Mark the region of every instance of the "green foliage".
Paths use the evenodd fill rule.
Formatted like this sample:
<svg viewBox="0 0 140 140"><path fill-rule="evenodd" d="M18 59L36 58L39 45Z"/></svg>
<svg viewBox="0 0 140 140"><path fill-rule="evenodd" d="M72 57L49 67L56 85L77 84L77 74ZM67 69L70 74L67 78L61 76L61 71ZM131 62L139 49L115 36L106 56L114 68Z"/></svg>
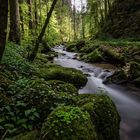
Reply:
<svg viewBox="0 0 140 140"><path fill-rule="evenodd" d="M38 135L37 137L38 132L36 131L32 131L30 132L25 133L21 134L20 134L14 137L9 139L7 138L4 140L37 140Z"/></svg>
<svg viewBox="0 0 140 140"><path fill-rule="evenodd" d="M88 113L87 112L83 112L80 108L76 107L66 106L62 106L57 108L48 116L48 117L45 123L43 124L41 132L42 140L47 140L45 139L52 140L68 140L72 139L75 140L79 139L90 140L96 140L96 134L94 130L94 128L90 120L90 117Z"/></svg>

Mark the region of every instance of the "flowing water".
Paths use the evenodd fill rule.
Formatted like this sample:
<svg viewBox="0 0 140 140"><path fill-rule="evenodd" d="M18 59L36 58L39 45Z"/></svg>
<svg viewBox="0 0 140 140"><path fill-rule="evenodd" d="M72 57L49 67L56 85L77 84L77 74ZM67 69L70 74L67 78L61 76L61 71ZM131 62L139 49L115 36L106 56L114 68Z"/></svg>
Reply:
<svg viewBox="0 0 140 140"><path fill-rule="evenodd" d="M131 88L127 86L111 84L109 85L104 85L102 82L105 77L110 75L114 71L114 67L108 64L97 64L99 65L90 64L80 61L76 59L77 54L75 53L67 52L64 47L60 45L60 46L54 48L53 50L59 53L58 57L54 59L54 63L55 63L64 67L74 68L80 70L87 75L88 81L85 87L84 88L79 90L79 94L85 93L89 93L94 94L94 93L99 94L100 92L104 92L106 94L111 97L114 102L115 103L121 117L120 132L120 136L121 140L140 140L140 96L136 96L138 94L140 95L140 90L136 89L131 89Z"/></svg>

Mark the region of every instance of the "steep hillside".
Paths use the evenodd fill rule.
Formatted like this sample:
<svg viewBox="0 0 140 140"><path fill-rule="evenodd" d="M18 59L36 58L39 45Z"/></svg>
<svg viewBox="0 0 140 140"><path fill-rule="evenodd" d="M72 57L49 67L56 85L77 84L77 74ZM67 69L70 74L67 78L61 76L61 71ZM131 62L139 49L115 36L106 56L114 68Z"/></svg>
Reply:
<svg viewBox="0 0 140 140"><path fill-rule="evenodd" d="M115 0L111 9L105 21L105 23L103 27L102 32L112 36L116 38L124 37L125 38L135 38L140 39L140 1L138 0Z"/></svg>

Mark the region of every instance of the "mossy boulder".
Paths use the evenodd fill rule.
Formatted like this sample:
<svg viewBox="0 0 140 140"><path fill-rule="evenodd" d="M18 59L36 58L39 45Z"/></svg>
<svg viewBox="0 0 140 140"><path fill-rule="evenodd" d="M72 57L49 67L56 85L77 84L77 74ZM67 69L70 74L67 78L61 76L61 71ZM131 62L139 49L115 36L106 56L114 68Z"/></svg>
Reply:
<svg viewBox="0 0 140 140"><path fill-rule="evenodd" d="M102 62L104 60L101 52L97 49L92 52L83 56L83 57L80 58L84 60L87 62Z"/></svg>
<svg viewBox="0 0 140 140"><path fill-rule="evenodd" d="M64 81L64 82L73 84L76 88L80 88L86 85L87 81L87 77L80 71L72 68L65 68L58 66L51 66L53 67L44 68L40 69L40 71L39 75L44 78L44 79L48 81L49 80L57 80Z"/></svg>
<svg viewBox="0 0 140 140"><path fill-rule="evenodd" d="M76 96L74 97L78 96L78 91L76 87L72 84L66 83L62 81L56 80L52 80L48 81L49 84L51 89L57 92L65 92L72 96Z"/></svg>
<svg viewBox="0 0 140 140"><path fill-rule="evenodd" d="M140 77L140 63L135 62L131 62L130 67L130 71L129 69L130 76L132 80Z"/></svg>
<svg viewBox="0 0 140 140"><path fill-rule="evenodd" d="M72 43L68 45L66 49L67 51L72 52L76 52L77 51L76 44L74 43Z"/></svg>
<svg viewBox="0 0 140 140"><path fill-rule="evenodd" d="M98 140L118 140L119 138L119 128L120 118L116 108L114 104L110 98L108 96L104 95L100 95L82 94L84 95L80 95L78 104L84 111L88 111L89 115L90 113L91 119L92 121L95 126L98 138Z"/></svg>
<svg viewBox="0 0 140 140"><path fill-rule="evenodd" d="M105 46L101 46L100 49L101 52L103 52L104 57L106 60L107 61L113 64L119 65L117 64L124 65L125 65L125 58L122 53L116 52L119 50L109 47Z"/></svg>
<svg viewBox="0 0 140 140"><path fill-rule="evenodd" d="M48 117L47 119L42 126L41 135L42 140L97 140L96 137L96 133L93 125L90 119L90 115L86 112L77 107L66 106L63 106L56 108Z"/></svg>
<svg viewBox="0 0 140 140"><path fill-rule="evenodd" d="M113 84L111 83L118 84L123 84L128 82L128 78L124 70L122 69L115 71L114 74L113 74L110 76L109 76L105 79L103 81L104 84Z"/></svg>
<svg viewBox="0 0 140 140"><path fill-rule="evenodd" d="M83 40L81 40L79 41L70 43L69 45L68 43L67 50L67 51L74 52L76 52L83 48L86 44L87 43Z"/></svg>

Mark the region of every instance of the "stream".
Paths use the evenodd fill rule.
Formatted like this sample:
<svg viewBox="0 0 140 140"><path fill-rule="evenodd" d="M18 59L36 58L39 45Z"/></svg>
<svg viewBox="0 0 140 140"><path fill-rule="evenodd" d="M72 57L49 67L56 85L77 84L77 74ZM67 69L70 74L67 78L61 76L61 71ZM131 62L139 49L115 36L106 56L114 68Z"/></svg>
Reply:
<svg viewBox="0 0 140 140"><path fill-rule="evenodd" d="M111 75L114 70L116 68L111 65L107 64L98 64L100 65L95 64L91 64L80 61L76 59L77 54L75 53L65 51L65 47L61 45L60 46L56 46L53 50L59 53L58 57L54 58L54 63L63 66L61 67L65 67L74 68L80 70L87 75L88 81L85 87L79 90L79 94L85 93L98 94L102 93L106 94L111 97L115 104L121 117L120 130L120 139L123 140L140 140L140 96L137 95L138 94L140 95L140 90L134 88L130 88L129 86L110 84L111 85L104 85L102 82L105 77Z"/></svg>

